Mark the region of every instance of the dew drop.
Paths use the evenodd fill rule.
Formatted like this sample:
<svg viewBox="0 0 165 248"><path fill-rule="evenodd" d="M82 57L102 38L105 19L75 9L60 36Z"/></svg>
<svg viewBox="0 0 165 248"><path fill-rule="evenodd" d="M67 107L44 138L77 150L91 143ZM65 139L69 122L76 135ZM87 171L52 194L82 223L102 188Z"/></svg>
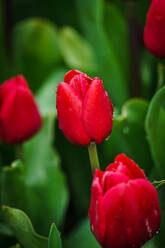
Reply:
<svg viewBox="0 0 165 248"><path fill-rule="evenodd" d="M129 127L124 127L123 129L123 133L126 134L130 133L129 132Z"/></svg>
<svg viewBox="0 0 165 248"><path fill-rule="evenodd" d="M164 17L161 15L155 15L154 19L157 21L162 21Z"/></svg>
<svg viewBox="0 0 165 248"><path fill-rule="evenodd" d="M148 220L147 218L145 221L145 225L148 233L150 238L151 236L152 238L152 232L149 221Z"/></svg>
<svg viewBox="0 0 165 248"><path fill-rule="evenodd" d="M155 208L154 210L154 215L157 216L158 216L158 212Z"/></svg>

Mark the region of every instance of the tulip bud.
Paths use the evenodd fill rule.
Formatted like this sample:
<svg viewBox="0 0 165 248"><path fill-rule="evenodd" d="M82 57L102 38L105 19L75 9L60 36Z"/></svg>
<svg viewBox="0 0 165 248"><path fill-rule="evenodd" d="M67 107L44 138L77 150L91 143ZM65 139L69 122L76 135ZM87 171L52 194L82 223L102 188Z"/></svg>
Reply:
<svg viewBox="0 0 165 248"><path fill-rule="evenodd" d="M92 185L91 196L91 205L89 211L90 225L92 231L96 238L103 248L125 248L123 247L132 248L139 248L159 230L161 214L157 192L153 185L148 181L143 171L130 159L126 155L122 154L116 157L115 162L108 166L105 172L98 170L95 171L95 173Z"/></svg>
<svg viewBox="0 0 165 248"><path fill-rule="evenodd" d="M41 125L41 118L36 104L33 96L24 77L19 75L17 77L7 80L4 84L0 86L0 139L9 144L22 142L26 140L32 136L40 129Z"/></svg>
<svg viewBox="0 0 165 248"><path fill-rule="evenodd" d="M157 57L161 58L165 58L165 35L164 31L165 23L165 1L163 0L154 0L156 1L151 1L151 3L147 16L146 25L144 31L144 42L146 46L146 47L151 53Z"/></svg>
<svg viewBox="0 0 165 248"><path fill-rule="evenodd" d="M83 145L88 146L92 140L93 141L98 144L109 135L112 129L112 123L113 109L112 104L108 96L107 92L103 89L102 81L98 78L92 79L85 74L76 70L72 70L65 74L64 82L58 85L57 94L57 110L59 125L67 139L77 145Z"/></svg>

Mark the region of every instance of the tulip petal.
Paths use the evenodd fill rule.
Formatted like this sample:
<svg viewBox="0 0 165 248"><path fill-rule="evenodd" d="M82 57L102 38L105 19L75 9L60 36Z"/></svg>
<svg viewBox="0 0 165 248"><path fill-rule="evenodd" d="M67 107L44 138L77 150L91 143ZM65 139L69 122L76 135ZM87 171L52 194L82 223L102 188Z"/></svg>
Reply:
<svg viewBox="0 0 165 248"><path fill-rule="evenodd" d="M82 71L76 70L70 70L70 71L66 73L64 78L64 82L69 84L73 77L77 75L83 75L84 78L90 82L92 80L89 76L84 73L80 72Z"/></svg>
<svg viewBox="0 0 165 248"><path fill-rule="evenodd" d="M96 170L95 173L94 179L93 179L91 195L92 195L90 208L88 212L88 213L90 217L90 222L91 230L97 239L101 244L104 240L105 226L105 219L102 201L103 201L103 197L102 192L103 194L100 184L100 180L102 176L103 172L98 170Z"/></svg>
<svg viewBox="0 0 165 248"><path fill-rule="evenodd" d="M149 181L142 179L136 179L138 180L134 180L130 181L130 189L135 196L135 200L134 204L136 204L138 213L138 217L135 222L137 226L137 221L141 227L141 231L139 234L139 239L144 236L144 242L152 238L152 237L159 229L161 216L161 212L159 203L158 194L155 188Z"/></svg>
<svg viewBox="0 0 165 248"><path fill-rule="evenodd" d="M75 94L75 92L71 87L71 86L65 83L61 83L58 85L57 94L57 111L59 123L59 127L61 128L64 133L64 134L72 143L80 145L89 145L90 141L90 139L87 135L83 126L81 117L82 115L82 102L79 96Z"/></svg>
<svg viewBox="0 0 165 248"><path fill-rule="evenodd" d="M101 182L101 185L104 190L103 194L111 188L118 184L125 182L123 183L125 183L129 181L130 179L127 175L127 174L122 173L115 171L117 172L111 171L107 171L103 174Z"/></svg>
<svg viewBox="0 0 165 248"><path fill-rule="evenodd" d="M25 79L22 75L18 75L18 76L12 78L4 82L3 85L0 86L0 99L1 103L0 104L1 104L3 100L11 91L15 91L17 89L22 88L26 89L25 88L29 89L29 87L26 80Z"/></svg>
<svg viewBox="0 0 165 248"><path fill-rule="evenodd" d="M74 77L70 82L70 86L75 90L75 93L79 95L83 102L84 96L85 96L87 91L89 87L89 85L88 81L84 78L82 74L75 76Z"/></svg>
<svg viewBox="0 0 165 248"><path fill-rule="evenodd" d="M114 172L120 174L122 174L126 176L130 179L134 179L135 178L133 174L131 172L127 166L120 162L114 162L116 163L112 163L109 165L108 166L106 169L106 172Z"/></svg>
<svg viewBox="0 0 165 248"><path fill-rule="evenodd" d="M140 169L140 168L134 161L129 158L124 154L122 154L118 155L115 159L115 162L119 164L120 165L121 163L127 167L135 179L136 178L142 178L146 179L146 177L142 169Z"/></svg>
<svg viewBox="0 0 165 248"><path fill-rule="evenodd" d="M165 36L164 32L165 20L165 1L163 0L158 0L156 1L152 1L148 12L147 17L146 24L144 30L144 42L146 46L147 49L154 55L160 58L165 58Z"/></svg>
<svg viewBox="0 0 165 248"><path fill-rule="evenodd" d="M129 205L130 201L130 197L125 183L122 183L112 188L105 193L103 201L104 211L106 218L106 228L104 241L102 244L104 248L121 248L119 247L126 248L131 248L128 244L128 239L126 236L126 225L128 216L128 214L131 221L132 219L132 223L129 223L128 227L131 226L131 230L133 230L134 224L134 218L133 218L136 214L136 208L132 208L130 213L130 207Z"/></svg>
<svg viewBox="0 0 165 248"><path fill-rule="evenodd" d="M101 79L95 78L92 82L88 90L84 100L83 107L83 121L85 129L89 137L98 144L102 142L102 140L106 138L110 133L112 129L112 115L113 115L112 111L112 107L108 99L107 94L104 90Z"/></svg>
<svg viewBox="0 0 165 248"><path fill-rule="evenodd" d="M106 217L106 228L105 237L103 245L104 248L121 248L133 248L133 247L137 248L141 247L144 243L154 235L159 228L160 222L160 210L157 192L153 186L146 180L142 179L135 179L137 180L132 180L127 183L121 183L107 191L103 199L104 213Z"/></svg>
<svg viewBox="0 0 165 248"><path fill-rule="evenodd" d="M27 139L33 135L41 126L41 118L38 110L32 95L30 91L27 89L22 87L18 87L18 88L14 90L6 96L1 106L0 119L1 134L0 134L3 140L7 143L14 143L21 142L26 139Z"/></svg>

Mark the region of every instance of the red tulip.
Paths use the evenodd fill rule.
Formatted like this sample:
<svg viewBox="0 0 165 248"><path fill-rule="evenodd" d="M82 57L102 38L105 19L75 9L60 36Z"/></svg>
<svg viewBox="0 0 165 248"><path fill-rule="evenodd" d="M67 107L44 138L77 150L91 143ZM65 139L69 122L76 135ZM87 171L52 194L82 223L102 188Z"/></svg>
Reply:
<svg viewBox="0 0 165 248"><path fill-rule="evenodd" d="M89 211L90 223L91 229L96 238L102 246L104 248L139 248L159 230L161 214L157 192L152 184L147 179L143 171L130 159L126 155L122 154L116 157L115 162L108 166L105 172L98 170L95 171L92 187L91 204Z"/></svg>
<svg viewBox="0 0 165 248"><path fill-rule="evenodd" d="M151 3L147 16L146 25L144 31L144 41L147 49L154 55L160 58L165 58L165 34L164 30L165 24L165 1L163 0L153 0Z"/></svg>
<svg viewBox="0 0 165 248"><path fill-rule="evenodd" d="M40 129L41 125L41 118L36 104L33 96L30 90L26 81L23 76L19 75L19 76L8 80L0 86L0 139L6 143L10 144L22 142L26 140L36 133Z"/></svg>
<svg viewBox="0 0 165 248"><path fill-rule="evenodd" d="M83 145L88 146L92 140L98 144L109 135L112 129L112 119L113 111L112 104L108 96L107 92L103 89L102 81L98 78L92 79L85 74L76 70L72 70L65 74L64 81L58 85L57 94L57 109L59 125L67 139L77 145Z"/></svg>

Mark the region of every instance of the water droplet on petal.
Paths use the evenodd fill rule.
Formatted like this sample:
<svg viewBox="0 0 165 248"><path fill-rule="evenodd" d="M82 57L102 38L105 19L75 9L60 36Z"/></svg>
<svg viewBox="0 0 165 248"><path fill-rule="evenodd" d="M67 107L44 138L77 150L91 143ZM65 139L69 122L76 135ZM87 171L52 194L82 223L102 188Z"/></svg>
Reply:
<svg viewBox="0 0 165 248"><path fill-rule="evenodd" d="M156 21L162 21L164 17L161 15L155 15L154 18Z"/></svg>
<svg viewBox="0 0 165 248"><path fill-rule="evenodd" d="M150 224L147 218L145 221L145 223L146 229L149 236L150 237L152 237L152 230L150 226Z"/></svg>
<svg viewBox="0 0 165 248"><path fill-rule="evenodd" d="M158 212L155 208L154 210L154 215L157 216L158 216Z"/></svg>

